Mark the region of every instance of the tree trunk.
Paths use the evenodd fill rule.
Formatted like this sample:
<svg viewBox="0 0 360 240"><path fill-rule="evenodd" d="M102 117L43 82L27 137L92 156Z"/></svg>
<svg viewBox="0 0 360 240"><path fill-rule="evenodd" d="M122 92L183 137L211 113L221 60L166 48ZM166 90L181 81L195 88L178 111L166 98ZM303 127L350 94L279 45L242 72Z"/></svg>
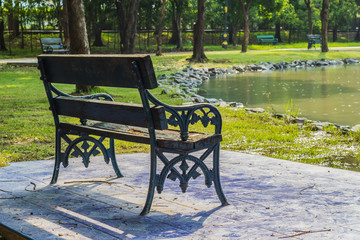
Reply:
<svg viewBox="0 0 360 240"><path fill-rule="evenodd" d="M140 0L118 0L114 3L116 4L118 21L119 21L120 35L121 40L120 47L121 53L126 54L134 54L135 52L136 29L137 15L138 10L140 2Z"/></svg>
<svg viewBox="0 0 360 240"><path fill-rule="evenodd" d="M338 27L336 24L333 28L333 42L337 42L337 39Z"/></svg>
<svg viewBox="0 0 360 240"><path fill-rule="evenodd" d="M173 11L172 18L172 35L168 43L170 44L177 45L177 49L181 49L183 48L183 44L181 30L181 15L182 17L181 6L177 3L179 2L172 2L172 13Z"/></svg>
<svg viewBox="0 0 360 240"><path fill-rule="evenodd" d="M24 34L24 30L22 22L21 21L20 27L21 25L21 43L20 48L23 49L25 48Z"/></svg>
<svg viewBox="0 0 360 240"><path fill-rule="evenodd" d="M198 62L204 62L208 60L204 52L204 40L205 20L205 4L206 0L198 0L198 5L197 20L194 27L194 39L193 54L191 60L191 61Z"/></svg>
<svg viewBox="0 0 360 240"><path fill-rule="evenodd" d="M358 23L357 28L357 30L354 41L359 42L360 40L360 26Z"/></svg>
<svg viewBox="0 0 360 240"><path fill-rule="evenodd" d="M253 0L239 0L242 8L244 20L244 36L242 44L242 52L247 52L248 42L249 44L250 30L250 25L249 12L252 1Z"/></svg>
<svg viewBox="0 0 360 240"><path fill-rule="evenodd" d="M249 23L250 25L249 19L249 15L247 11L245 14L244 12L244 34L242 46L242 50L240 51L245 52L247 52L247 49L249 41L250 32Z"/></svg>
<svg viewBox="0 0 360 240"><path fill-rule="evenodd" d="M165 12L165 6L166 0L160 0L161 4L161 10L160 12L158 26L156 39L157 41L157 47L156 54L157 56L161 56L162 54L162 41L163 23L163 19Z"/></svg>
<svg viewBox="0 0 360 240"><path fill-rule="evenodd" d="M104 27L106 20L105 12L104 14L103 12L101 4L96 2L96 4L94 4L90 2L91 7L90 5L88 12L87 21L89 24L88 26L92 25L91 26L91 27L87 29L92 29L92 32L88 35L90 36L94 36L94 39L93 46L101 47L104 46L102 39L102 31Z"/></svg>
<svg viewBox="0 0 360 240"><path fill-rule="evenodd" d="M275 30L275 35L274 37L278 39L278 42L282 42L281 35L281 28L280 23L276 23Z"/></svg>
<svg viewBox="0 0 360 240"><path fill-rule="evenodd" d="M10 31L13 31L14 32L15 25L14 14L14 9L13 7L10 7L8 10L9 11L7 15L7 21L9 33L9 37L10 36ZM13 4L12 0L9 0L8 4L11 6L13 6L11 5ZM13 33L11 36L13 37L14 35Z"/></svg>
<svg viewBox="0 0 360 240"><path fill-rule="evenodd" d="M102 32L102 27L98 25L100 24L96 24L95 28L95 32L94 33L95 39L93 43L93 46L96 46L101 47L105 45L103 44L101 36Z"/></svg>
<svg viewBox="0 0 360 240"><path fill-rule="evenodd" d="M322 52L327 52L329 51L328 46L328 30L329 12L329 0L323 0L322 4L321 17L321 26L322 44L321 46Z"/></svg>
<svg viewBox="0 0 360 240"><path fill-rule="evenodd" d="M90 54L90 50L88 40L86 26L84 8L82 0L69 0L68 5L69 26L70 40L71 44L70 45L70 54ZM91 92L91 89L95 86L80 85L76 85L76 92L81 93L86 93Z"/></svg>
<svg viewBox="0 0 360 240"><path fill-rule="evenodd" d="M238 41L237 42L238 38L237 40L237 35L239 31L239 24L234 24L233 27L233 46L236 46Z"/></svg>
<svg viewBox="0 0 360 240"><path fill-rule="evenodd" d="M4 32L5 29L4 22L3 20L0 20L0 51L7 51L5 43Z"/></svg>
<svg viewBox="0 0 360 240"><path fill-rule="evenodd" d="M19 36L20 34L19 27L20 29L19 12L19 0L15 0L15 6L12 11L13 11L13 23L12 28L13 32L12 34L14 38Z"/></svg>
<svg viewBox="0 0 360 240"><path fill-rule="evenodd" d="M292 39L291 41L291 39L293 30L291 29L289 29L288 43L291 44Z"/></svg>
<svg viewBox="0 0 360 240"><path fill-rule="evenodd" d="M239 24L235 24L234 27L234 32L233 41L233 45L236 46L238 42L237 39L238 41L237 35L239 31L239 26L240 28Z"/></svg>
<svg viewBox="0 0 360 240"><path fill-rule="evenodd" d="M64 44L68 46L70 46L70 39L69 28L68 5L68 1L70 0L63 0L63 7L62 18L63 22L64 36Z"/></svg>
<svg viewBox="0 0 360 240"><path fill-rule="evenodd" d="M234 28L233 24L230 24L228 31L228 36L229 36L228 40L228 44L233 44L235 47L234 42Z"/></svg>
<svg viewBox="0 0 360 240"><path fill-rule="evenodd" d="M7 51L5 43L4 30L5 32L5 26L3 17L4 15L2 4L2 0L0 0L0 51Z"/></svg>
<svg viewBox="0 0 360 240"><path fill-rule="evenodd" d="M308 22L308 34L312 34L313 32L313 28L312 15L311 0L304 0L305 4L307 8Z"/></svg>

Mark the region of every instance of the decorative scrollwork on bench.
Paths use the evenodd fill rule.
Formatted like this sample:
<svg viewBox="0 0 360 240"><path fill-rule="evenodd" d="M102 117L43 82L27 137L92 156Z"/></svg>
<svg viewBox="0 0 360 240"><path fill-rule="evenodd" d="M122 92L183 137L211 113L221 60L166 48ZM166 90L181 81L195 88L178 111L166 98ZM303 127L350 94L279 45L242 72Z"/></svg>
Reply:
<svg viewBox="0 0 360 240"><path fill-rule="evenodd" d="M192 178L195 179L201 175L197 170L199 166L205 177L205 186L210 187L212 183L212 173L201 159L195 157L190 155L180 155L169 161L165 160L166 163L159 176L159 180L157 186L157 190L160 194L162 192L164 183L166 178L176 181L178 179L180 183L180 187L183 193L185 193L187 189L189 180ZM191 167L191 169L187 161L191 161L195 164ZM160 154L162 160L164 161L165 155ZM176 165L180 165L177 167L181 170L181 174L176 168Z"/></svg>
<svg viewBox="0 0 360 240"><path fill-rule="evenodd" d="M68 144L68 145L64 153L62 158L63 166L66 167L68 166L68 159L70 155L74 157L80 157L83 159L83 163L86 168L89 166L90 160L91 155L96 156L100 154L100 150L103 155L105 161L107 164L110 162L110 158L111 154L110 149L106 149L103 143L105 137L101 137L98 139L88 136L83 136L79 137L74 140L71 139L65 135L61 136ZM92 144L91 146L89 143L90 141ZM81 145L78 143L82 143Z"/></svg>
<svg viewBox="0 0 360 240"><path fill-rule="evenodd" d="M164 103L160 101L153 96L148 91L148 96L150 101L157 106L163 106L166 112L170 113L168 120L168 124L174 127L180 127L181 137L184 142L188 139L188 129L190 124L193 125L200 121L205 128L209 126L209 124L215 126L215 133L220 135L221 131L222 121L221 115L217 108L210 104L205 103L188 106L171 106Z"/></svg>
<svg viewBox="0 0 360 240"><path fill-rule="evenodd" d="M191 125L192 124L193 125L200 121L205 128L208 127L209 123L212 125L217 126L219 126L221 119L216 116L216 112L215 114L210 108L208 111L205 111L205 107L198 109L202 114L203 115L200 115L195 112L193 112L189 121Z"/></svg>

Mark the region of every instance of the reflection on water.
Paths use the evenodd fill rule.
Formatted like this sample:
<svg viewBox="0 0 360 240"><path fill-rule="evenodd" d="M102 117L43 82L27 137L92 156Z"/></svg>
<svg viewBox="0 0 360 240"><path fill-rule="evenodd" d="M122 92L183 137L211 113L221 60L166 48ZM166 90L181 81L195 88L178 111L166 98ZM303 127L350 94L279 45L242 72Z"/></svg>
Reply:
<svg viewBox="0 0 360 240"><path fill-rule="evenodd" d="M360 161L358 158L351 156L347 156L349 157L344 157L339 159L335 158L331 158L327 159L324 163L324 165L330 167L334 167L341 168L349 170L356 171L360 172Z"/></svg>
<svg viewBox="0 0 360 240"><path fill-rule="evenodd" d="M260 107L265 108L269 107L269 102L266 95L270 94L270 100L277 112L284 112L290 100L293 100L295 110L300 110L302 116L314 120L334 122L343 125L353 125L360 124L360 65L345 65L343 66L329 67L308 69L267 72L257 72L240 74L235 76L224 76L209 80L202 85L201 90L205 90L204 96L210 98L218 98L228 102L233 101L244 103L248 107Z"/></svg>

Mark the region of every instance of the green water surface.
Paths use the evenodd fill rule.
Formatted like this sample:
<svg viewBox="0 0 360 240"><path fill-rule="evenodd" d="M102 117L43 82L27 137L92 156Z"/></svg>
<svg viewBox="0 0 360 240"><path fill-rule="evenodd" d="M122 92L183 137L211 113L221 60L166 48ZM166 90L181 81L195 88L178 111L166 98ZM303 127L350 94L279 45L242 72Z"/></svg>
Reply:
<svg viewBox="0 0 360 240"><path fill-rule="evenodd" d="M353 125L360 124L360 64L353 65L331 66L316 68L266 72L252 72L228 76L223 76L208 80L202 85L201 90L203 96L210 98L215 98L230 102L233 101L244 103L246 107L261 107L266 109L271 105L280 113L284 113L288 107L288 103L292 100L294 105L291 110L294 112L299 111L299 116L305 117L309 119L321 121L327 121L343 125Z"/></svg>

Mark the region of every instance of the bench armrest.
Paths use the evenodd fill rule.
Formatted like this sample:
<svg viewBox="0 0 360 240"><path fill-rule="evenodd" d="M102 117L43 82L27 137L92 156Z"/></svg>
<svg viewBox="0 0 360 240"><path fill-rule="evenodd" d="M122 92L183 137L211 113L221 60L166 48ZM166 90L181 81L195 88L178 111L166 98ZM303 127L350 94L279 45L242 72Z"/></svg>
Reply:
<svg viewBox="0 0 360 240"><path fill-rule="evenodd" d="M53 48L50 46L43 46L43 51L42 49L43 53L52 53L53 52Z"/></svg>
<svg viewBox="0 0 360 240"><path fill-rule="evenodd" d="M51 91L55 93L55 94L59 96L63 96L75 98L84 99L101 100L110 101L114 101L114 100L109 94L105 93L98 93L89 95L81 96L75 96L67 94L58 89L53 85L51 83L50 89L51 87Z"/></svg>
<svg viewBox="0 0 360 240"><path fill-rule="evenodd" d="M181 139L184 141L188 140L189 130L190 123L192 126L200 121L205 128L211 125L215 126L215 134L221 134L222 124L222 118L220 113L218 109L214 106L210 104L206 103L189 105L190 106L171 106L164 103L160 101L148 92L148 96L150 101L157 106L163 106L166 112L171 113L167 119L169 125L180 128Z"/></svg>

